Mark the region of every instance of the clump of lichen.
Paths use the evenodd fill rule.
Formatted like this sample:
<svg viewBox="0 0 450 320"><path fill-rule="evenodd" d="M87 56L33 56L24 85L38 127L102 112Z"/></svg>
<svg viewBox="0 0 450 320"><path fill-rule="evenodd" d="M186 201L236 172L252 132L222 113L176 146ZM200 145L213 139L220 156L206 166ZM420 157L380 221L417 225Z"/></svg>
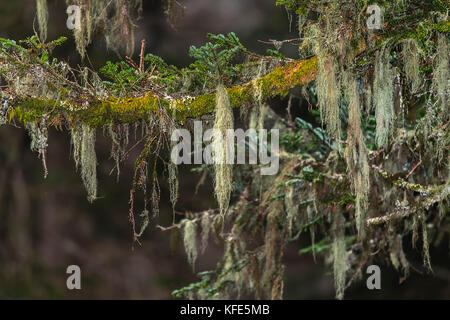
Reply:
<svg viewBox="0 0 450 320"><path fill-rule="evenodd" d="M46 178L48 174L48 171L46 163L46 152L48 145L48 130L46 124L45 117L38 125L36 122L31 122L27 123L26 127L29 133L30 139L31 137L31 142L30 149L35 152L38 152L40 158L41 158L44 171L44 178Z"/></svg>
<svg viewBox="0 0 450 320"><path fill-rule="evenodd" d="M229 99L228 94L223 85L219 85L216 90L216 106L214 128L216 130L212 141L214 156L215 177L214 181L215 193L219 206L222 217L225 215L228 209L232 190L233 190L232 175L232 166L229 162L231 154L230 146L227 140L227 130L233 129L233 114Z"/></svg>
<svg viewBox="0 0 450 320"><path fill-rule="evenodd" d="M420 73L420 51L418 43L415 39L408 39L403 42L402 49L403 58L406 77L408 82L411 86L411 90L414 94L420 88L421 82Z"/></svg>
<svg viewBox="0 0 450 320"><path fill-rule="evenodd" d="M394 71L391 69L389 59L389 50L383 49L378 52L375 60L374 73L373 96L373 100L375 109L376 127L376 141L378 146L385 146L388 142L389 136L393 128L394 116L394 104L393 91Z"/></svg>
<svg viewBox="0 0 450 320"><path fill-rule="evenodd" d="M138 8L138 12L142 12L142 0L132 0L128 1L122 0L114 0L110 1L102 0L66 0L66 5L77 5L80 10L80 27L73 29L77 50L83 58L86 53L86 48L92 41L95 29L103 29L105 32L105 37L108 47L117 52L121 48L125 49L128 56L132 56L134 49L134 19L132 13L132 9Z"/></svg>
<svg viewBox="0 0 450 320"><path fill-rule="evenodd" d="M129 141L129 124L117 125L115 126L111 124L108 128L108 133L110 138L112 142L111 153L111 157L115 162L115 167L117 174L117 180L119 180L120 172L120 163L125 159L127 152L127 148Z"/></svg>
<svg viewBox="0 0 450 320"><path fill-rule="evenodd" d="M194 267L196 259L197 259L198 252L197 245L197 233L196 231L197 227L195 222L189 219L185 219L184 221L183 219L183 240L185 249L189 263Z"/></svg>
<svg viewBox="0 0 450 320"><path fill-rule="evenodd" d="M333 269L334 279L336 294L336 299L343 299L346 283L346 275L348 268L348 254L346 250L345 235L345 218L340 210L340 208L336 208L336 212L333 213L332 234L332 246L331 250L333 259Z"/></svg>
<svg viewBox="0 0 450 320"><path fill-rule="evenodd" d="M334 138L339 140L341 136L341 124L339 110L340 100L339 102L340 94L340 85L337 79L336 66L333 56L318 48L317 55L318 53L318 70L316 82L316 89L322 122L323 120L326 125L327 132Z"/></svg>
<svg viewBox="0 0 450 320"><path fill-rule="evenodd" d="M345 81L346 97L348 104L348 118L347 137L345 153L345 157L351 179L352 185L356 195L355 211L357 231L360 236L364 237L365 233L365 226L366 214L368 206L368 199L370 187L368 158L367 151L361 127L361 122L360 101L356 78L352 74L346 73Z"/></svg>
<svg viewBox="0 0 450 320"><path fill-rule="evenodd" d="M48 13L47 0L37 0L36 3L37 18L39 27L40 36L40 40L44 43L47 37L47 33Z"/></svg>
<svg viewBox="0 0 450 320"><path fill-rule="evenodd" d="M72 129L72 135L73 158L77 169L80 168L81 177L87 193L88 201L93 202L97 197L97 175L96 173L97 161L95 149L95 137L96 139L95 129L89 127L88 125L83 124Z"/></svg>
<svg viewBox="0 0 450 320"><path fill-rule="evenodd" d="M450 53L447 36L443 34L439 34L435 59L433 70L433 74L432 87L436 94L437 103L440 110L448 118L448 110L450 91L449 87L450 71L449 55Z"/></svg>

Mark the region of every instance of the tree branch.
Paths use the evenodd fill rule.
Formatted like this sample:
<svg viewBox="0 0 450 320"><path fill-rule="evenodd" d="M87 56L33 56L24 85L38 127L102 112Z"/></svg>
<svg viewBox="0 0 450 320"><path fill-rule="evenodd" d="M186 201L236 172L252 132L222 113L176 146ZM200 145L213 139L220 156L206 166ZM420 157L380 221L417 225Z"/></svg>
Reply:
<svg viewBox="0 0 450 320"><path fill-rule="evenodd" d="M154 118L156 110L164 108L174 114L171 108L175 107L176 120L183 122L188 118L195 118L213 112L215 105L215 93L200 95L194 97L186 96L179 99L168 97L162 97L148 92L145 96L127 99L123 98L111 97L105 100L98 100L88 103L88 99L81 98L76 101L43 99L28 97L19 97L15 102L15 107L9 110L10 119L14 117L20 121L25 122L34 121L46 114L50 119L48 123L59 124L65 119L72 123L80 122L89 124L93 127L101 127L113 123L131 123L141 120L147 120ZM234 86L227 89L232 107L237 107L254 104L254 98L253 92L256 85L262 88L262 96L264 100L278 96L286 96L291 88L308 84L316 78L317 59L314 57L306 60L297 60L278 68L266 75L240 86Z"/></svg>

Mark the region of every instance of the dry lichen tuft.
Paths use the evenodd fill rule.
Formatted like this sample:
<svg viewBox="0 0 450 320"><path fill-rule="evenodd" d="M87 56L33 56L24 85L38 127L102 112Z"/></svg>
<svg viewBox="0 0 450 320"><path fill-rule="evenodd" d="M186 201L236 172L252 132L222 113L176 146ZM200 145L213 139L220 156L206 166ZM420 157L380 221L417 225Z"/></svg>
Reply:
<svg viewBox="0 0 450 320"><path fill-rule="evenodd" d="M337 207L333 215L332 232L332 245L333 267L334 280L337 299L343 299L344 295L345 288L346 282L346 273L348 269L348 254L346 250L345 235L345 218L341 212L339 207Z"/></svg>
<svg viewBox="0 0 450 320"><path fill-rule="evenodd" d="M94 201L97 196L97 178L96 171L97 161L95 149L95 129L91 128L87 125L81 125L80 127L74 128L72 130L73 157L77 168L80 167L82 180L88 195L87 197L90 202Z"/></svg>
<svg viewBox="0 0 450 320"><path fill-rule="evenodd" d="M193 220L185 219L183 223L183 240L186 253L188 258L188 262L194 267L198 252L197 251L197 241L196 224Z"/></svg>
<svg viewBox="0 0 450 320"><path fill-rule="evenodd" d="M370 187L370 183L369 176L370 172L368 160L368 153L361 128L361 123L360 102L356 79L353 75L347 73L344 78L345 86L346 98L348 102L348 117L347 140L345 152L345 157L347 164L349 173L356 196L355 212L356 218L356 224L359 235L364 239L365 233L365 226L366 214L368 206L368 199Z"/></svg>
<svg viewBox="0 0 450 320"><path fill-rule="evenodd" d="M228 149L228 144L226 140L226 134L228 129L233 129L233 114L229 99L228 94L223 85L218 85L216 92L216 109L214 127L216 133L213 138L213 146L215 163L214 168L215 166L215 193L219 206L221 215L224 216L228 210L231 194L233 188L232 175L232 165L227 162L227 155L230 151Z"/></svg>
<svg viewBox="0 0 450 320"><path fill-rule="evenodd" d="M394 71L391 69L389 61L389 51L386 49L378 51L375 62L375 76L373 88L373 99L375 106L376 130L376 142L378 146L385 146L388 142L389 136L393 126L394 118L393 82L394 76Z"/></svg>
<svg viewBox="0 0 450 320"><path fill-rule="evenodd" d="M37 16L40 38L41 42L45 42L47 35L48 14L47 0L37 0L36 4Z"/></svg>

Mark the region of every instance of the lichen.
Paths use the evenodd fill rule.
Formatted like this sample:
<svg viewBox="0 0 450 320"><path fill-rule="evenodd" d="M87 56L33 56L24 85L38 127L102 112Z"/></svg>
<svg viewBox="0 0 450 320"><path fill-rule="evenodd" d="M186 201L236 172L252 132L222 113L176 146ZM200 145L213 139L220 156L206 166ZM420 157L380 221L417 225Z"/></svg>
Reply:
<svg viewBox="0 0 450 320"><path fill-rule="evenodd" d="M48 14L47 0L37 0L36 3L37 19L39 27L40 37L41 42L45 42L47 35Z"/></svg>
<svg viewBox="0 0 450 320"><path fill-rule="evenodd" d="M346 97L348 104L348 120L347 137L345 153L345 157L352 185L356 195L355 211L358 234L363 238L365 237L365 223L368 206L368 199L370 188L368 154L364 140L363 134L361 128L361 119L359 94L355 77L347 72L344 78Z"/></svg>
<svg viewBox="0 0 450 320"><path fill-rule="evenodd" d="M95 130L87 125L82 125L81 132L81 143L79 147L79 158L80 170L83 183L85 187L87 193L87 197L88 201L93 202L97 197L97 171L96 173L97 161L95 147L95 141L96 135ZM78 156L74 156L75 160Z"/></svg>
<svg viewBox="0 0 450 320"><path fill-rule="evenodd" d="M206 250L208 243L211 231L213 230L213 226L214 222L212 217L207 213L206 213L202 216L201 221L201 226L202 230L201 235L201 249L202 253Z"/></svg>
<svg viewBox="0 0 450 320"><path fill-rule="evenodd" d="M389 50L384 49L377 52L374 69L373 100L375 105L376 131L376 142L379 147L385 146L388 142L389 136L393 128L394 116L393 87L394 73L390 66L389 57Z"/></svg>
<svg viewBox="0 0 450 320"><path fill-rule="evenodd" d="M234 125L233 120L233 114L228 95L225 89L222 85L217 86L216 99L216 107L214 127L216 131L216 135L213 136L213 141L212 143L214 155L214 164L215 176L214 181L215 195L219 205L221 215L224 216L227 212L233 188L232 175L232 166L228 161L230 150L228 150L229 144L226 139L227 130L232 129Z"/></svg>
<svg viewBox="0 0 450 320"><path fill-rule="evenodd" d="M30 147L31 151L37 152L39 155L39 157L42 161L44 172L44 178L47 178L48 172L46 161L46 153L48 145L48 131L46 123L46 119L45 116L39 124L35 122L28 122L26 125L31 141Z"/></svg>
<svg viewBox="0 0 450 320"><path fill-rule="evenodd" d="M195 222L189 219L185 219L183 222L183 239L185 250L187 255L188 261L193 267L194 268L198 253L197 244L197 234L196 229L197 227Z"/></svg>
<svg viewBox="0 0 450 320"><path fill-rule="evenodd" d="M337 78L337 68L333 56L320 48L316 52L318 59L318 71L316 83L316 90L322 122L326 124L326 129L330 136L339 141L341 136L341 124L339 108L340 104L340 84Z"/></svg>
<svg viewBox="0 0 450 320"><path fill-rule="evenodd" d="M402 50L404 65L405 72L407 80L411 87L411 90L414 94L420 88L421 82L420 73L419 75L420 67L420 51L418 43L415 39L408 39L403 42L402 46Z"/></svg>
<svg viewBox="0 0 450 320"><path fill-rule="evenodd" d="M340 208L336 208L336 210L333 214L332 220L332 242L331 249L333 260L333 268L334 280L336 295L336 299L343 299L346 283L346 275L348 268L348 254L346 250L345 233L345 218L340 210Z"/></svg>

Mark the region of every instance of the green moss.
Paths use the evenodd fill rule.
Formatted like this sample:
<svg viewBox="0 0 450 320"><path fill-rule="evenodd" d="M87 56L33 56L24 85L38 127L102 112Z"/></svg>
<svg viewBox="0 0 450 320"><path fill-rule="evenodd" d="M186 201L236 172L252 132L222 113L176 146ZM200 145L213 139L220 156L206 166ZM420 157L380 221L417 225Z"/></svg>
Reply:
<svg viewBox="0 0 450 320"><path fill-rule="evenodd" d="M112 124L133 123L141 119L147 120L153 117L155 111L162 107L169 111L172 104L176 109L176 120L183 123L186 118L194 118L214 111L215 103L215 93L199 95L194 97L187 96L172 102L149 93L141 97L129 98L111 97L105 100L100 100L89 102L86 97L81 97L75 102L68 99L60 101L48 99L42 99L27 97L18 100L15 107L9 111L11 116L22 122L34 121L40 118L45 114L49 115L50 123L59 123L62 118L66 118L72 122L81 122L93 127L102 127ZM286 96L291 88L300 85L304 85L314 80L316 75L317 59L311 58L307 60L298 60L276 69L263 77L247 83L241 86L233 86L227 89L231 106L236 108L254 103L253 91L255 81L261 86L263 100L278 96ZM87 101L83 103L78 101Z"/></svg>

